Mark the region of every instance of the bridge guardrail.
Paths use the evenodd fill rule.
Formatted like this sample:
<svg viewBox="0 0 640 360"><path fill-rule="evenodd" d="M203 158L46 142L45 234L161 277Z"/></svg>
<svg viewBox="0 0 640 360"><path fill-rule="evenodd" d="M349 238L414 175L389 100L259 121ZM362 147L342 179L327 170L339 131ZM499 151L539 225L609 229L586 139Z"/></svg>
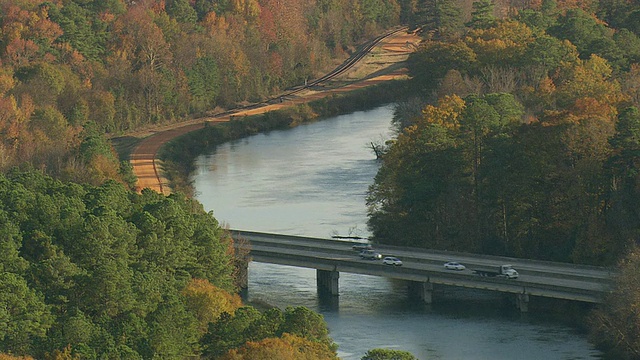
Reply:
<svg viewBox="0 0 640 360"><path fill-rule="evenodd" d="M426 259L414 254L440 255L452 260L469 257L503 263L510 263L516 265L517 270L522 274L552 277L560 279L586 279L612 285L612 270L608 268L584 265L525 259L458 252L452 252L439 250L419 249L409 249L401 247L388 245L380 245L377 249L384 255L397 255L393 253L411 251L411 255L403 254L402 259L425 264L442 265L442 260ZM274 238L285 240L303 240L312 244L317 244L325 247L329 244L337 248L345 246L341 253L345 254L354 253L350 246L360 242L289 235L240 230L230 230L237 236L250 236ZM549 266L568 268L579 271L583 270L591 272L595 271L603 274L599 276L584 274L568 274L557 272L542 271L518 266L526 264L532 267ZM308 245L285 243L275 243L265 240L274 246L285 248L314 249L314 245ZM475 264L471 261L467 261L468 267L472 268ZM258 244L261 240L254 240Z"/></svg>
<svg viewBox="0 0 640 360"><path fill-rule="evenodd" d="M531 295L552 297L587 302L599 302L609 292L605 289L597 290L590 290L579 287L561 286L550 284L530 283L525 281L496 278L477 277L466 274L448 273L424 269L397 267L389 267L378 264L365 263L353 260L320 258L306 255L284 253L256 250L254 255L258 261L269 262L331 271L348 272L368 275L389 277L412 281L421 281L447 285L475 288L514 293L526 293Z"/></svg>

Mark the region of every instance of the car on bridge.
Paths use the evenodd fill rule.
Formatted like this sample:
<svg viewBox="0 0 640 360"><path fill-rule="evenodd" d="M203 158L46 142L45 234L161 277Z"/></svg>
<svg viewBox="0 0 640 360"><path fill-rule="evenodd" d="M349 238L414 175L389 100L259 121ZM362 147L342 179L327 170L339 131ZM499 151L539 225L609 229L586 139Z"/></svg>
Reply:
<svg viewBox="0 0 640 360"><path fill-rule="evenodd" d="M358 251L369 250L373 250L372 245L370 244L360 243L358 244L354 244L352 247L352 249Z"/></svg>
<svg viewBox="0 0 640 360"><path fill-rule="evenodd" d="M364 250L360 253L360 257L363 259L372 260L377 260L382 259L382 255L379 253L373 250Z"/></svg>
<svg viewBox="0 0 640 360"><path fill-rule="evenodd" d="M505 277L508 279L516 279L519 277L519 273L514 269L512 265L501 265L499 266L485 267L472 269L474 273L480 276L495 277Z"/></svg>
<svg viewBox="0 0 640 360"><path fill-rule="evenodd" d="M454 270L461 271L466 269L466 267L458 262L455 262L451 261L444 264L444 268L448 270Z"/></svg>
<svg viewBox="0 0 640 360"><path fill-rule="evenodd" d="M403 263L402 262L399 258L395 257L387 256L388 257L384 257L383 262L385 265L402 266Z"/></svg>

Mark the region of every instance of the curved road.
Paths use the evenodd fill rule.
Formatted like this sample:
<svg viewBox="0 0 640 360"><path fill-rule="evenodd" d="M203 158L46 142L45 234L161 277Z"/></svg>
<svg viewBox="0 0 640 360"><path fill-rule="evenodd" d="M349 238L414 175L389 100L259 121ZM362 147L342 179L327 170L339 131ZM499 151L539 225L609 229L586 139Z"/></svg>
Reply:
<svg viewBox="0 0 640 360"><path fill-rule="evenodd" d="M304 93L299 89L287 94L287 100L283 102L243 109L211 117L201 118L184 122L153 130L143 135L144 139L140 142L130 155L130 161L137 179L136 189L139 193L142 189L149 188L163 194L170 194L168 182L162 175L159 162L156 158L156 154L165 143L180 135L200 129L209 124L229 121L232 116L245 116L259 114L302 103L308 102L329 96L333 94L351 91L385 81L406 77L406 69L402 69L385 73L386 68L382 69L378 66L373 74L369 73L360 80L347 85L318 91L314 91L310 86L329 79L329 74L304 87ZM417 34L409 34L404 31L396 31L385 37L376 39L375 46L369 46L364 49L367 53L374 49L378 49L384 54L388 54L393 61L400 62L405 60L409 53L413 52L420 40ZM344 65L330 74L337 75L344 74L345 70ZM361 63L364 56L360 55L355 57ZM351 68L356 63L351 61L347 68Z"/></svg>

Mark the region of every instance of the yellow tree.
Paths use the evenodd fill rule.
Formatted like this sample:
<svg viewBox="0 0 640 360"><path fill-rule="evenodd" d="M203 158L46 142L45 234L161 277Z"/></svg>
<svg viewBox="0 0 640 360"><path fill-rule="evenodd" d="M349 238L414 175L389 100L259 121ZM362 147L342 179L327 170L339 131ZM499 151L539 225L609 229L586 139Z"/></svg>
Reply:
<svg viewBox="0 0 640 360"><path fill-rule="evenodd" d="M166 93L174 90L168 83L167 74L170 70L173 56L168 42L162 29L156 24L154 16L161 20L162 17L154 13L154 9L147 7L144 3L132 7L113 24L115 39L111 49L115 55L113 60L120 59L128 62L132 65L132 69L137 69L134 77L139 83L140 89L137 95L143 97L146 114L150 120L156 120L162 115L163 103ZM123 79L124 82L130 79Z"/></svg>
<svg viewBox="0 0 640 360"><path fill-rule="evenodd" d="M249 22L254 21L259 15L261 10L258 1L254 0L234 0L230 3L232 3L232 10L233 12L242 16Z"/></svg>
<svg viewBox="0 0 640 360"><path fill-rule="evenodd" d="M525 24L515 21L502 21L493 27L485 29L476 29L469 32L465 39L465 43L475 52L479 61L486 65L496 64L497 65L507 65L517 63L526 51L528 45L534 41L533 31Z"/></svg>
<svg viewBox="0 0 640 360"><path fill-rule="evenodd" d="M183 294L186 299L188 308L193 312L198 320L201 332L206 332L208 324L217 320L223 312L232 314L243 305L239 295L231 294L215 286L205 279L192 279L183 290Z"/></svg>
<svg viewBox="0 0 640 360"><path fill-rule="evenodd" d="M575 119L598 118L613 122L617 114L617 107L625 98L618 81L612 77L612 69L606 60L593 54L589 60L581 60L568 64L558 71L554 79L556 86L555 93L558 107L562 110L567 110Z"/></svg>
<svg viewBox="0 0 640 360"><path fill-rule="evenodd" d="M455 94L445 96L439 99L437 106L428 105L422 110L423 118L420 120L430 124L437 124L443 127L451 130L455 130L459 129L460 125L459 119L465 107L465 101Z"/></svg>
<svg viewBox="0 0 640 360"><path fill-rule="evenodd" d="M11 165L14 151L17 145L16 142L18 135L16 129L18 113L19 113L18 105L13 95L6 94L15 87L16 82L12 71L5 66L0 69L0 132L2 141L0 143L0 169L4 169Z"/></svg>
<svg viewBox="0 0 640 360"><path fill-rule="evenodd" d="M247 25L240 15L227 14L224 16L210 12L205 18L202 23L206 28L208 37L199 50L205 55L214 59L217 66L225 71L221 73L219 101L223 105L237 101L246 97L246 93L250 90L246 80L250 73L251 67L251 62L243 48L243 44L247 39Z"/></svg>
<svg viewBox="0 0 640 360"><path fill-rule="evenodd" d="M257 342L249 342L239 349L233 349L219 359L223 360L263 360L267 359L290 360L328 360L337 359L336 354L325 345L296 336L284 333L282 338L270 338Z"/></svg>

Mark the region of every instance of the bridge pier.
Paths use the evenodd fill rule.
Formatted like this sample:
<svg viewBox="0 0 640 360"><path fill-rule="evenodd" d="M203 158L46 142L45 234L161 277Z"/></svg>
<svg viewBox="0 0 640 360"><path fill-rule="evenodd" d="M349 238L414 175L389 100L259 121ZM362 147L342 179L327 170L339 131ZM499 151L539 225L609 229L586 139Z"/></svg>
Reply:
<svg viewBox="0 0 640 360"><path fill-rule="evenodd" d="M410 296L418 298L427 304L432 304L433 300L433 291L434 285L429 281L425 282L415 281L410 281L408 287L409 285L409 292Z"/></svg>
<svg viewBox="0 0 640 360"><path fill-rule="evenodd" d="M339 271L324 270L316 269L317 281L317 288L319 294L326 294L334 296L339 296L339 286L338 282L339 278Z"/></svg>
<svg viewBox="0 0 640 360"><path fill-rule="evenodd" d="M516 295L516 307L523 313L524 313L528 312L529 296L530 295L525 292L521 293Z"/></svg>

